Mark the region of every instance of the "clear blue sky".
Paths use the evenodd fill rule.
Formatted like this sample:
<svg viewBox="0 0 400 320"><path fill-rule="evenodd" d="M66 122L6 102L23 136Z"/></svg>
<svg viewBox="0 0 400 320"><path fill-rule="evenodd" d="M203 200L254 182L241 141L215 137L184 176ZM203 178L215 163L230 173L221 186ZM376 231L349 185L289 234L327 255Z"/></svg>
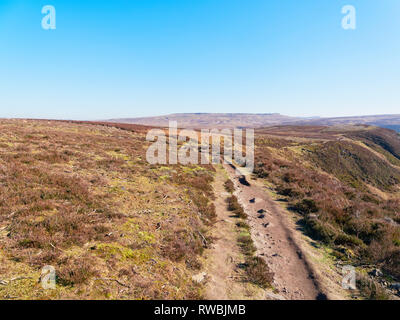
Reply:
<svg viewBox="0 0 400 320"><path fill-rule="evenodd" d="M0 117L22 117L76 119L101 119L165 114L177 112L245 112L264 113L277 112L290 115L325 116L369 114L400 113L400 0L133 0L129 1L25 0L0 0ZM357 8L357 30L346 30L341 29L341 7L348 3ZM57 15L57 30L46 31L41 28L41 7L48 4L55 6Z"/></svg>

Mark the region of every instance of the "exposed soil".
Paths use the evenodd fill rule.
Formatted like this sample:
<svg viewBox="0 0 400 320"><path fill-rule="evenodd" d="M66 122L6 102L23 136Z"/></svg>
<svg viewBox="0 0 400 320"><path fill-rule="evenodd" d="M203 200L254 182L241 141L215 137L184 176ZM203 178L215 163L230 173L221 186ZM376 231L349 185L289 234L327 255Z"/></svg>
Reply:
<svg viewBox="0 0 400 320"><path fill-rule="evenodd" d="M214 185L214 189L216 196L215 205L216 207L217 221L213 229L212 234L214 241L210 249L206 251L207 260L205 268L206 277L207 281L204 295L206 299L220 300L243 299L265 299L266 295L264 290L244 281L243 271L237 266L245 260L237 244L237 233L235 225L237 221L227 209L226 198L230 195L225 190L223 185L227 178L226 172L221 168L217 167L217 171Z"/></svg>
<svg viewBox="0 0 400 320"><path fill-rule="evenodd" d="M290 213L278 203L273 200L263 184L257 180L253 180L249 183L243 183L243 176L235 176L235 169L230 165L224 165L225 169L234 183L236 191L235 193L248 216L248 222L251 228L252 237L257 250L257 255L263 257L271 270L275 273L273 285L279 295L289 300L340 299L346 299L346 294L340 286L340 277L335 271L326 269L325 266L316 266L315 262L310 262L312 258L318 257L319 253L314 251L302 238L301 232L297 230L294 222L290 220Z"/></svg>

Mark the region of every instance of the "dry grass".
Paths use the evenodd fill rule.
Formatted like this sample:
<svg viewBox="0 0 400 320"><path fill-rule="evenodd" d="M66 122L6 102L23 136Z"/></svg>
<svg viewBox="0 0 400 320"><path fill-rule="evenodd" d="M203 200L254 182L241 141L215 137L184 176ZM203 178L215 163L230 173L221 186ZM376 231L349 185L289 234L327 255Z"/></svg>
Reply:
<svg viewBox="0 0 400 320"><path fill-rule="evenodd" d="M230 193L233 193L234 191L234 186L233 182L229 179L224 183L225 190Z"/></svg>
<svg viewBox="0 0 400 320"><path fill-rule="evenodd" d="M227 206L228 210L232 212L235 217L245 219L247 218L247 214L244 211L242 207L239 203L237 197L234 195L233 195L227 198Z"/></svg>
<svg viewBox="0 0 400 320"><path fill-rule="evenodd" d="M207 239L207 226L213 223L215 216L211 183L213 179L213 169L209 166L150 166L145 157L147 143L144 134L148 128L138 126L51 121L17 120L1 120L0 126L0 275L7 285L0 285L0 298L27 299L47 298L114 299L191 299L201 297L201 287L192 281L192 276L200 266L199 259ZM54 265L57 275L57 290L43 290L38 282L41 268L46 265ZM23 276L24 280L9 281Z"/></svg>

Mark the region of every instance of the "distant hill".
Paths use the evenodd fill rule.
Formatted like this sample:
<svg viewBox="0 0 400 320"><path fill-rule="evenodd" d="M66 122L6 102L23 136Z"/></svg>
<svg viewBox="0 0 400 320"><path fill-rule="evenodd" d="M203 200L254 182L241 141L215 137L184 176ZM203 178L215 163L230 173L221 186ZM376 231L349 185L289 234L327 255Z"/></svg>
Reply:
<svg viewBox="0 0 400 320"><path fill-rule="evenodd" d="M161 116L137 118L132 118L112 119L107 121L113 122L159 126L168 126L169 121L177 121L179 127L192 128L215 128L238 127L259 127L284 124L298 121L300 118L287 116L276 113L268 114L228 113L180 113Z"/></svg>
<svg viewBox="0 0 400 320"><path fill-rule="evenodd" d="M324 118L314 119L306 121L300 121L301 124L324 125L348 125L361 124L372 125L386 128L394 130L400 132L400 115L398 114L396 115L376 115L364 116L346 117Z"/></svg>
<svg viewBox="0 0 400 320"><path fill-rule="evenodd" d="M293 117L282 115L278 113L257 114L245 113L180 113L153 117L131 118L109 119L108 122L112 122L134 124L157 126L168 126L169 121L177 121L179 127L192 128L222 128L245 127L251 127L256 128L280 125L347 125L362 124L378 126L395 130L400 132L400 114L396 115L377 115L349 117L317 118Z"/></svg>

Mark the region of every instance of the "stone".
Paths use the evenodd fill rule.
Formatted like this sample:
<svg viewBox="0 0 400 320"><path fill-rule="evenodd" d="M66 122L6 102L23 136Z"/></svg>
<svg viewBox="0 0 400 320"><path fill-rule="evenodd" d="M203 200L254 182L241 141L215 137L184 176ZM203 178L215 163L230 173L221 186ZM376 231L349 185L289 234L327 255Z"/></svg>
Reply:
<svg viewBox="0 0 400 320"><path fill-rule="evenodd" d="M400 283L397 283L390 285L390 289L396 290L398 294L399 292L400 294Z"/></svg>
<svg viewBox="0 0 400 320"><path fill-rule="evenodd" d="M203 282L207 274L206 272L202 272L198 274L193 276L192 279L194 281L198 283L199 283Z"/></svg>
<svg viewBox="0 0 400 320"><path fill-rule="evenodd" d="M383 273L378 269L374 269L370 272L369 273L369 274L375 277L379 277L383 276Z"/></svg>

